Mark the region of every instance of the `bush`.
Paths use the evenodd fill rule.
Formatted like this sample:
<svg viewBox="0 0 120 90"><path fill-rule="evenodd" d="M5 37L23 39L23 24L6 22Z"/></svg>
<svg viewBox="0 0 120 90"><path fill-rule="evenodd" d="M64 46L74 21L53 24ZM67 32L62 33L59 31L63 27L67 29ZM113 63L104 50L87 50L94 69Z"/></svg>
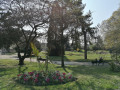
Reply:
<svg viewBox="0 0 120 90"><path fill-rule="evenodd" d="M76 80L75 79L70 73L66 74L67 73L61 73L58 71L53 71L55 72L51 71L52 72L48 71L49 72L42 71L38 72L36 71L32 71L34 72L30 72L22 74L18 74L17 82L18 81L20 83L30 85L37 85L38 86L47 85L62 84L69 82Z"/></svg>
<svg viewBox="0 0 120 90"><path fill-rule="evenodd" d="M109 63L110 67L110 70L117 72L120 72L120 64L116 62L111 62Z"/></svg>

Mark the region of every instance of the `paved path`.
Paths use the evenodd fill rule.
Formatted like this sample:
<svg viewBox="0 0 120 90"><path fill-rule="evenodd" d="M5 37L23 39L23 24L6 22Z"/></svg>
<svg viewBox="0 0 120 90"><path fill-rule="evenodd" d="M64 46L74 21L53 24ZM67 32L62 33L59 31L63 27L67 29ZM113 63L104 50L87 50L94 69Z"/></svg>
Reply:
<svg viewBox="0 0 120 90"><path fill-rule="evenodd" d="M0 59L17 59L17 54L13 54L15 55L0 55Z"/></svg>
<svg viewBox="0 0 120 90"><path fill-rule="evenodd" d="M92 63L90 62L75 62L65 61L65 63L64 61L65 65L92 65ZM17 54L13 54L15 55L0 55L0 59L13 59L17 60L18 58L17 59ZM32 58L30 61L30 58L26 58L25 61L28 61L37 62L36 59ZM61 65L61 61L52 61L52 63L56 64ZM41 62L42 62L42 61L41 60ZM107 63L107 65L108 65L108 64Z"/></svg>

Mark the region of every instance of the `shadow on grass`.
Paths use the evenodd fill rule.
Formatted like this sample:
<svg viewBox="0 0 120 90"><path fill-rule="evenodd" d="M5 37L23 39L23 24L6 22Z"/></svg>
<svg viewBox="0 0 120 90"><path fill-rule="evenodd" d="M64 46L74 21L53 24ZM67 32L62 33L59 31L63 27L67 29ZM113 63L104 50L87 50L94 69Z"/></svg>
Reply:
<svg viewBox="0 0 120 90"><path fill-rule="evenodd" d="M0 77L10 74L12 74L12 72L14 68L0 68Z"/></svg>
<svg viewBox="0 0 120 90"><path fill-rule="evenodd" d="M94 77L99 79L100 78L104 78L108 79L112 78L108 76L111 75L116 75L120 77L120 72L114 72L110 71L109 66L77 66L73 67L68 67L68 69L72 70L73 74L77 74L88 75L92 75ZM108 75L107 78L105 77L104 76L104 75Z"/></svg>
<svg viewBox="0 0 120 90"><path fill-rule="evenodd" d="M90 62L96 59L86 59L88 60L82 59L75 59L77 60L73 60L71 61L78 62ZM111 62L113 60L104 60L105 63ZM70 61L72 60L67 60Z"/></svg>
<svg viewBox="0 0 120 90"><path fill-rule="evenodd" d="M65 55L72 56L83 56L83 54L67 54Z"/></svg>
<svg viewBox="0 0 120 90"><path fill-rule="evenodd" d="M24 70L22 67L24 66L19 66L18 71L19 75L20 73L24 73L28 68L29 67L24 67Z"/></svg>
<svg viewBox="0 0 120 90"><path fill-rule="evenodd" d="M92 59L88 59L86 60L80 57L81 58L75 58L77 59L74 58L75 56L73 58L69 58L66 56L64 56L64 61L68 61L81 62L90 62L96 59L97 58ZM61 61L61 57L59 56L50 56L49 60L50 59L52 61ZM105 62L109 62L113 60L104 60Z"/></svg>
<svg viewBox="0 0 120 90"><path fill-rule="evenodd" d="M77 59L72 61L79 62L90 62L94 59L86 59L88 60L82 59Z"/></svg>
<svg viewBox="0 0 120 90"><path fill-rule="evenodd" d="M69 66L62 67L60 66L56 66L56 68L61 68L67 73L69 73L67 69L65 69Z"/></svg>
<svg viewBox="0 0 120 90"><path fill-rule="evenodd" d="M11 86L6 90L16 90L16 87L18 87L22 85L23 88L26 88L23 90L27 90L25 89L30 90L37 90L32 86L28 85L24 85L17 83L12 84L14 83L11 83L11 84L0 88L0 90L2 90L6 89L7 86Z"/></svg>
<svg viewBox="0 0 120 90"><path fill-rule="evenodd" d="M19 67L21 66L17 67L13 67L15 66L11 67L3 66L5 67L0 67L0 77L11 74L15 74L13 72L17 70L19 72L15 72L19 74L21 73L25 73L23 72L27 71L28 67Z"/></svg>
<svg viewBox="0 0 120 90"><path fill-rule="evenodd" d="M62 69L67 73L69 73L65 67Z"/></svg>
<svg viewBox="0 0 120 90"><path fill-rule="evenodd" d="M9 70L5 68L0 68L0 77L5 76L3 75L7 75L6 72L7 71Z"/></svg>
<svg viewBox="0 0 120 90"><path fill-rule="evenodd" d="M48 58L52 61L61 61L61 56L51 56ZM65 55L64 57L64 61L69 61L67 57Z"/></svg>
<svg viewBox="0 0 120 90"><path fill-rule="evenodd" d="M90 87L91 89L92 90L103 90L105 89L101 86L102 87L98 87L100 86L96 87L94 82L90 82L89 85L85 85L80 83L77 81L76 80L75 84L78 88L76 89L81 90L85 90L84 87L85 86L86 87ZM110 90L111 90L111 89L110 88Z"/></svg>

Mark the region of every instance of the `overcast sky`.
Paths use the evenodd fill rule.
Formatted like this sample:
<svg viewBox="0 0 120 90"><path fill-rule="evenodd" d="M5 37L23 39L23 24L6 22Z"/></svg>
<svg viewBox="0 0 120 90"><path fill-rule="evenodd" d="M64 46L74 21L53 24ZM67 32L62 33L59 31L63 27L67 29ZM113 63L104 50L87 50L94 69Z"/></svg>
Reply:
<svg viewBox="0 0 120 90"><path fill-rule="evenodd" d="M96 26L99 22L99 24L104 20L108 19L112 14L112 13L120 7L120 0L83 0L83 4L86 4L86 6L84 10L85 13L89 11L89 10L92 11L93 22L93 26Z"/></svg>

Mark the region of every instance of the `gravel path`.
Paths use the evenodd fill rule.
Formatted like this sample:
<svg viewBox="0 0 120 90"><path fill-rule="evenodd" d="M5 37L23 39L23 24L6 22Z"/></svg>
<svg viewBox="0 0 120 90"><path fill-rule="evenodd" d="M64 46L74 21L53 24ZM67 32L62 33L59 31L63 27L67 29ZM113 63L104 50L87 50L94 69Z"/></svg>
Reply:
<svg viewBox="0 0 120 90"><path fill-rule="evenodd" d="M65 65L92 65L92 63L90 62L73 62L65 61L65 63L64 61ZM0 59L13 59L18 60L17 55L18 54L13 54L15 55L0 55ZM35 58L34 60L33 57L30 61L30 58L26 58L25 61L28 61L37 62ZM52 61L52 63L56 64L61 65L61 61ZM109 65L107 63L104 64ZM41 62L43 62L42 60Z"/></svg>

